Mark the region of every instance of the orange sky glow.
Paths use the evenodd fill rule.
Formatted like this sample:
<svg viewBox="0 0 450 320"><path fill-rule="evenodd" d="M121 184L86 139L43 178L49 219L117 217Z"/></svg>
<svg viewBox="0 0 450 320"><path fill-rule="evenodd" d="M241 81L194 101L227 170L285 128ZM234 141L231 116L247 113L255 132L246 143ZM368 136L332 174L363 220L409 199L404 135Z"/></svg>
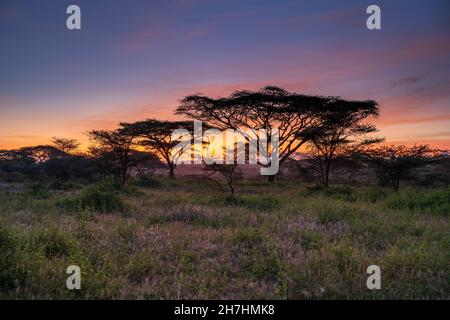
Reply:
<svg viewBox="0 0 450 320"><path fill-rule="evenodd" d="M6 1L0 2L0 53L0 150L49 143L53 136L79 139L84 150L90 145L85 132L95 129L115 129L120 122L129 122L153 118L164 120L181 119L172 114L181 99L187 95L199 93L214 97L226 96L238 89L256 90L266 85L273 85L304 94L335 96L358 100L373 99L380 104L380 117L374 121L388 144L426 144L450 150L450 21L448 1L436 1L429 5L419 1L378 1L384 13L382 31L369 31L365 26L366 4L359 0L307 2L298 1L214 2L189 1L181 5L180 1L165 1L155 7L148 1L137 1L135 7L119 1L110 1L108 13L101 4L93 1L80 0L79 5L89 16L103 19L88 19L80 32L67 31L59 15L65 12L64 5L50 1L41 3Z"/></svg>

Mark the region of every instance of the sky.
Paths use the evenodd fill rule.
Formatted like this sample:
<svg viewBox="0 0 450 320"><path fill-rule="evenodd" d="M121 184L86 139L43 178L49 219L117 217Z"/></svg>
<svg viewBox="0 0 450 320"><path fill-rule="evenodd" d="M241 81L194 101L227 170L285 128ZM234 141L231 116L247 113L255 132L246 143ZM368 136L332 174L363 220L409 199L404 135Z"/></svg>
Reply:
<svg viewBox="0 0 450 320"><path fill-rule="evenodd" d="M370 1L350 0L344 1L184 0L95 0L0 0L0 150L28 145L47 144L52 136L75 138L87 145L86 131L94 129L115 129L120 121L135 121L150 118L174 120L173 111L184 96L199 93L215 97L226 96L236 89L257 89L266 85L275 85L300 93L340 96L347 99L373 99L380 104L380 116L375 122L388 143L403 144L427 143L442 148L450 148L450 1ZM67 30L66 25L66 7L76 3L81 9L81 30ZM366 26L366 7L376 3L381 9L381 30L368 30Z"/></svg>

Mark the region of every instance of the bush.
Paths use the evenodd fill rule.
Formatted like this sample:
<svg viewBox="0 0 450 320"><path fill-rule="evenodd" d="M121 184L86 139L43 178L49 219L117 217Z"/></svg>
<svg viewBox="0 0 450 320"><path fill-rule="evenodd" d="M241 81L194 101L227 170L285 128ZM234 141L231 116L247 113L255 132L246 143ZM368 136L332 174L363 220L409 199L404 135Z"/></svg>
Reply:
<svg viewBox="0 0 450 320"><path fill-rule="evenodd" d="M47 199L50 195L48 188L43 182L37 182L26 185L25 189L25 193L33 198L38 199Z"/></svg>
<svg viewBox="0 0 450 320"><path fill-rule="evenodd" d="M66 181L56 180L52 182L49 187L54 190L69 190L74 188L76 186L70 181Z"/></svg>
<svg viewBox="0 0 450 320"><path fill-rule="evenodd" d="M153 188L157 188L161 187L161 182L158 180L152 177L146 176L142 176L138 177L135 183L138 186L144 188L148 188L152 189Z"/></svg>
<svg viewBox="0 0 450 320"><path fill-rule="evenodd" d="M301 246L304 251L308 251L311 249L316 249L320 248L320 244L323 239L323 237L320 233L316 231L303 229L299 229L295 234L297 236L300 241Z"/></svg>
<svg viewBox="0 0 450 320"><path fill-rule="evenodd" d="M414 191L406 191L396 194L389 199L387 203L388 207L392 209L405 210L415 210L423 213L446 216L449 216L450 212L450 188L443 189L437 189L429 191L418 192Z"/></svg>
<svg viewBox="0 0 450 320"><path fill-rule="evenodd" d="M5 228L0 224L0 291L14 288L18 284L17 282L24 278L25 274L24 271L15 267L21 265L18 262L18 253L17 246L13 237L11 233Z"/></svg>
<svg viewBox="0 0 450 320"><path fill-rule="evenodd" d="M178 206L174 208L160 213L156 212L152 212L152 214L147 216L145 220L145 225L150 226L156 224L161 224L173 222L180 222L186 224L210 228L220 228L233 225L233 219L229 214L220 211L216 214L200 207L186 205L184 206Z"/></svg>
<svg viewBox="0 0 450 320"><path fill-rule="evenodd" d="M357 197L352 188L348 186L331 186L327 187L320 185L317 186L309 187L306 190L307 195L313 196L319 194L321 194L325 196L343 200L348 201L354 201L358 198Z"/></svg>
<svg viewBox="0 0 450 320"><path fill-rule="evenodd" d="M273 244L256 229L247 229L240 229L232 236L232 241L236 246L238 250L238 255L241 255L240 260L243 264L243 268L251 275L259 279L276 280L281 277L282 271L282 263L275 250Z"/></svg>
<svg viewBox="0 0 450 320"><path fill-rule="evenodd" d="M152 253L147 251L143 251L136 254L131 257L127 266L126 267L128 277L132 282L139 283L144 282L145 278L151 276L154 269L154 263Z"/></svg>
<svg viewBox="0 0 450 320"><path fill-rule="evenodd" d="M318 214L318 219L319 223L323 224L334 223L344 220L346 216L346 212L340 209L341 208L330 207L326 207L322 209L324 210L319 211Z"/></svg>
<svg viewBox="0 0 450 320"><path fill-rule="evenodd" d="M253 210L264 211L266 212L281 208L282 204L280 200L276 198L268 196L254 195L246 195L244 196L228 196L223 198L219 198L214 200L215 202L223 205L227 205L238 206L246 208Z"/></svg>
<svg viewBox="0 0 450 320"><path fill-rule="evenodd" d="M392 191L387 189L371 187L366 189L359 193L358 197L363 200L366 201L370 201L368 202L374 203L384 199L387 198Z"/></svg>
<svg viewBox="0 0 450 320"><path fill-rule="evenodd" d="M47 228L38 230L31 234L30 242L32 249L37 251L42 250L46 257L49 258L68 256L73 252L76 246L75 241L70 235L59 230L54 228Z"/></svg>
<svg viewBox="0 0 450 320"><path fill-rule="evenodd" d="M82 212L86 211L91 212L95 212L108 213L116 211L124 211L125 206L118 194L117 189L111 188L107 188L105 184L100 184L88 188L84 190L79 194L71 198L66 198L60 202L60 206L71 212Z"/></svg>

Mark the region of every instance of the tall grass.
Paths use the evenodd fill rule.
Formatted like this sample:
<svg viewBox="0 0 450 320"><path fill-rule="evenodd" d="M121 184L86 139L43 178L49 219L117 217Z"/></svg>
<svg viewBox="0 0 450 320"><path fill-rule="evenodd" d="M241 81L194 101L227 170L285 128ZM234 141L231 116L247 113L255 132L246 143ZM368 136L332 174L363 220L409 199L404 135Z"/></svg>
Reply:
<svg viewBox="0 0 450 320"><path fill-rule="evenodd" d="M448 299L450 290L448 275L450 255L449 189L407 189L394 193L382 188L354 186L334 186L327 189L300 185L293 183L241 182L239 194L233 197L218 194L216 189L206 181L157 179L158 183L135 183L129 188L109 182L95 184L80 190L56 191L50 189L44 198L29 192L0 192L0 298L83 298L87 299L138 298L165 299L173 298L214 299L379 299L422 299L429 298ZM80 266L82 273L82 290L68 291L65 286L66 268L72 264ZM366 267L372 264L380 265L382 274L382 290L369 291L366 286Z"/></svg>

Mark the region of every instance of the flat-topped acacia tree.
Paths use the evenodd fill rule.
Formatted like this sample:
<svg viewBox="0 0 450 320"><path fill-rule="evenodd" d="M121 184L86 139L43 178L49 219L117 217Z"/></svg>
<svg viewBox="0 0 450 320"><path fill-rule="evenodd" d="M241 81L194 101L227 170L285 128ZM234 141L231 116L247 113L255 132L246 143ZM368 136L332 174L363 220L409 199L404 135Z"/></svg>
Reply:
<svg viewBox="0 0 450 320"><path fill-rule="evenodd" d="M193 121L162 121L154 119L148 119L143 121L139 121L134 123L120 123L121 127L119 131L134 138L137 144L154 153L164 160L169 171L169 176L173 178L175 175L175 170L177 163L177 159L182 155L181 152L173 152L174 147L182 141L179 139L173 139L172 133L178 129L184 129L193 132Z"/></svg>
<svg viewBox="0 0 450 320"><path fill-rule="evenodd" d="M383 146L375 148L369 148L360 153L361 156L378 170L378 175L388 178L395 192L399 190L401 180L410 174L413 169L432 163L445 157L448 151L431 148L429 145L417 145L410 147L403 145L391 145L389 146Z"/></svg>
<svg viewBox="0 0 450 320"><path fill-rule="evenodd" d="M320 183L328 188L331 169L336 162L343 161L347 157L362 150L364 148L384 141L384 138L369 135L378 131L375 125L367 122L368 118L373 118L378 116L378 108L375 102L366 102L364 103L344 100L337 97L337 98L330 100L330 106L334 106L329 114L323 116L324 121L324 125L317 129L316 133L312 135L307 148L308 153L305 158L301 161L306 163L306 170L311 170L317 172L320 179Z"/></svg>
<svg viewBox="0 0 450 320"><path fill-rule="evenodd" d="M90 148L91 157L97 159L98 164L109 171L120 180L121 184L125 184L133 170L135 163L132 156L133 152L133 137L125 134L117 130L110 131L108 130L93 130L86 133L93 144Z"/></svg>
<svg viewBox="0 0 450 320"><path fill-rule="evenodd" d="M270 141L273 129L278 129L279 137L279 166L288 159L316 134L329 125L338 123L342 117L347 117L353 113L358 113L365 109L367 113L378 113L377 103L371 100L363 101L349 101L334 97L307 95L287 91L281 88L273 86L267 86L257 91L241 90L236 91L226 98L215 99L210 97L199 95L193 95L185 97L177 108L175 114L182 115L188 118L204 122L214 127L224 130L228 129L245 131L264 129L266 133L265 141ZM269 180L273 180L275 176L269 176ZM272 156L269 149L268 156ZM260 137L256 137L259 143Z"/></svg>
<svg viewBox="0 0 450 320"><path fill-rule="evenodd" d="M51 140L52 144L57 148L65 153L69 154L70 153L75 151L80 145L80 144L76 139L72 139L60 137L53 137Z"/></svg>

